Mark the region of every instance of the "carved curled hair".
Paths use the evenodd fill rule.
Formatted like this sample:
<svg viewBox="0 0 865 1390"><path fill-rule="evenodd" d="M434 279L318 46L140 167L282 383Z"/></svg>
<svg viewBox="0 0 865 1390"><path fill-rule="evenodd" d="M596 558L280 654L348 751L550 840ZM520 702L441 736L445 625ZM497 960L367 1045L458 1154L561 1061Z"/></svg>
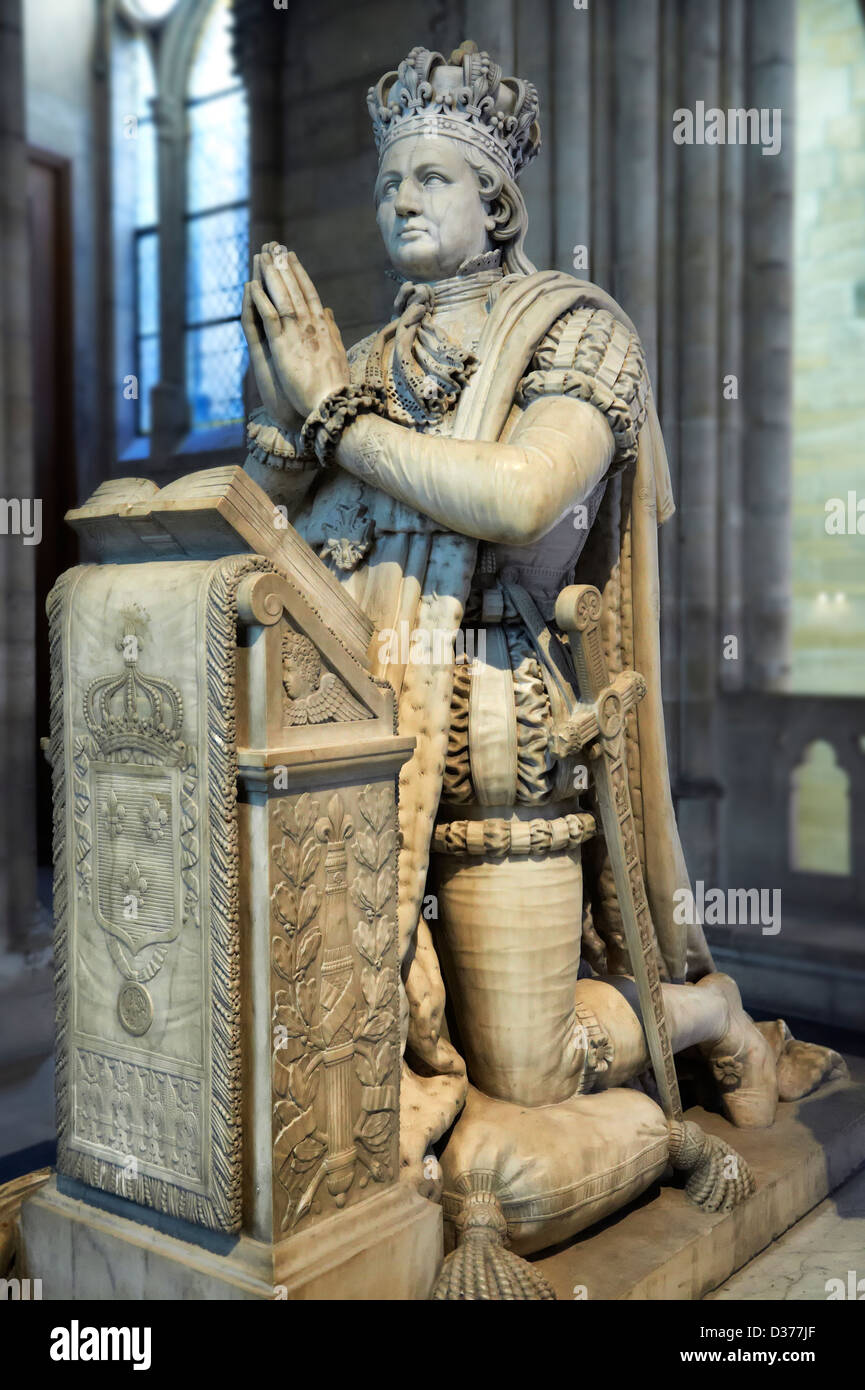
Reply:
<svg viewBox="0 0 865 1390"><path fill-rule="evenodd" d="M496 225L490 234L494 242L502 243L504 266L507 273L527 275L535 273L536 268L525 253L524 244L528 226L528 213L524 198L516 183L483 154L460 141L449 139L449 143L458 149L476 177L482 201L488 205Z"/></svg>
<svg viewBox="0 0 865 1390"><path fill-rule="evenodd" d="M283 635L282 648L283 662L294 664L313 688L317 686L321 670L321 662L318 652L311 640L301 633L286 630Z"/></svg>

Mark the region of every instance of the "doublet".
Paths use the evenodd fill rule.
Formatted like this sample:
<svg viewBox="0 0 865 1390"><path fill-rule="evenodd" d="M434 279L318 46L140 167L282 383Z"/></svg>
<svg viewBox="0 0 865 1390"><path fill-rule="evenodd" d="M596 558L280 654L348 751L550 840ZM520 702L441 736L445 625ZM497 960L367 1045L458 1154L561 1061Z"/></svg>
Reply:
<svg viewBox="0 0 865 1390"><path fill-rule="evenodd" d="M555 601L562 588L569 584L611 475L635 463L638 434L645 418L648 378L639 339L606 309L579 308L561 316L541 342L518 389L515 402L518 412L544 396L573 396L601 410L610 426L617 449L606 476L580 504L568 510L544 536L529 546L481 543L456 649L451 715L440 815L448 820L468 806L549 806L550 811L573 814L574 782L574 759L555 759L548 746L553 720L549 672L514 597L515 590L528 595L539 621L552 626ZM421 376L416 372L414 393L405 388L409 374L397 348L398 336L370 335L349 354L353 381L379 384L385 390L390 418L422 432L451 435L458 390L448 391L446 406L426 411ZM417 354L425 366L434 361L438 370L447 357L448 340L435 321L440 298L451 305L459 295L484 299L489 310L504 280L492 270L433 286L424 342ZM477 341L452 346L460 387L471 374ZM445 850L465 841L458 831L438 830L434 847ZM580 829L564 824L555 835L556 845L571 842ZM540 834L530 848L551 842L549 835ZM478 853L485 842L478 826Z"/></svg>

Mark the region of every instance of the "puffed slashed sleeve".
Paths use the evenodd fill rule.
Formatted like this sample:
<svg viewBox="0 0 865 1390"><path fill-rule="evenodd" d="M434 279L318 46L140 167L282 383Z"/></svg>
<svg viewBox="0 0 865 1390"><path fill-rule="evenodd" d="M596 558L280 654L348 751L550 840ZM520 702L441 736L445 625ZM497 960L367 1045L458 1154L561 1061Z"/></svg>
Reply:
<svg viewBox="0 0 865 1390"><path fill-rule="evenodd" d="M582 400L599 410L609 424L615 443L615 452L610 472L615 472L636 461L638 436L646 415L648 388L648 377L641 345L631 330L606 310L584 308L572 311L557 321L538 349L531 365L532 369L520 384L520 399L527 406L545 397L564 396Z"/></svg>

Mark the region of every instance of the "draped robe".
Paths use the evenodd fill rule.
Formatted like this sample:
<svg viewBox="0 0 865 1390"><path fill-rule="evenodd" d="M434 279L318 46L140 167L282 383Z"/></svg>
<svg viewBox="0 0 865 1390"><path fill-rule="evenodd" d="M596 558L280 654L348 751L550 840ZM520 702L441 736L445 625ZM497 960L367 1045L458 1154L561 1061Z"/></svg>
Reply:
<svg viewBox="0 0 865 1390"><path fill-rule="evenodd" d="M451 1125L466 1095L465 1066L443 1027L445 994L431 932L422 912L431 840L445 765L454 667L451 660L436 664L443 633L456 636L474 571L478 541L454 533L343 470L334 469L294 518L296 528L318 552L333 553L333 532L346 518L364 516L367 533L360 562L348 572L329 559L334 572L382 631L407 631L419 643L427 633L432 659L421 663L394 661L393 646L373 639L369 659L374 674L390 681L398 697L399 733L416 737L416 750L401 772L399 787L399 915L404 1053L401 1100L402 1172L414 1178L428 1145ZM657 529L674 511L666 453L651 392L639 439L636 467L611 479L577 568L577 580L596 584L603 594L603 632L609 670L637 668L647 680L648 693L629 722L628 771L649 902L665 974L674 982L712 967L701 931L675 923L673 894L690 886L671 802L660 683L659 600ZM613 299L597 286L555 271L507 277L485 324L477 351L479 365L460 396L451 437L506 443L520 415L516 392L539 344L559 317L582 306L608 310L634 333L633 325ZM598 876L611 876L602 861Z"/></svg>

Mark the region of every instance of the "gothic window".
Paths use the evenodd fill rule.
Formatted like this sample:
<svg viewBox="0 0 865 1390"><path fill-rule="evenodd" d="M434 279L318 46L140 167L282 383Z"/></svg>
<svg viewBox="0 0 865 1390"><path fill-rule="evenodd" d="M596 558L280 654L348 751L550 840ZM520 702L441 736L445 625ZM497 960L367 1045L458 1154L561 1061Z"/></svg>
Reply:
<svg viewBox="0 0 865 1390"><path fill-rule="evenodd" d="M791 825L791 866L795 871L845 876L851 873L850 838L850 779L845 770L839 766L836 753L831 744L823 740L815 740L805 749L800 763L792 772Z"/></svg>
<svg viewBox="0 0 865 1390"><path fill-rule="evenodd" d="M156 130L152 104L156 91L151 54L146 39L139 35L134 44L135 60L136 110L130 135L135 138L135 225L134 236L135 314L135 375L137 379L137 431L142 435L150 431L150 394L159 377L159 264Z"/></svg>
<svg viewBox="0 0 865 1390"><path fill-rule="evenodd" d="M131 18L141 20L146 23L158 23L167 18L178 2L178 0L124 0L124 8Z"/></svg>
<svg viewBox="0 0 865 1390"><path fill-rule="evenodd" d="M232 0L119 0L112 52L112 115L116 372L118 384L118 451L123 459L152 457L155 467L171 466L171 450L227 448L226 436L213 427L239 428L243 413L242 384L247 360L239 313L248 257L248 116L246 94L232 62ZM153 388L159 384L162 393L154 421Z"/></svg>
<svg viewBox="0 0 865 1390"><path fill-rule="evenodd" d="M248 177L247 170L248 116L245 92L232 66L229 0L215 0L199 39L190 72L186 103L188 138L186 231L186 376L194 429L235 421L243 415L242 385L245 362L245 342L239 320L239 310L248 257Z"/></svg>

